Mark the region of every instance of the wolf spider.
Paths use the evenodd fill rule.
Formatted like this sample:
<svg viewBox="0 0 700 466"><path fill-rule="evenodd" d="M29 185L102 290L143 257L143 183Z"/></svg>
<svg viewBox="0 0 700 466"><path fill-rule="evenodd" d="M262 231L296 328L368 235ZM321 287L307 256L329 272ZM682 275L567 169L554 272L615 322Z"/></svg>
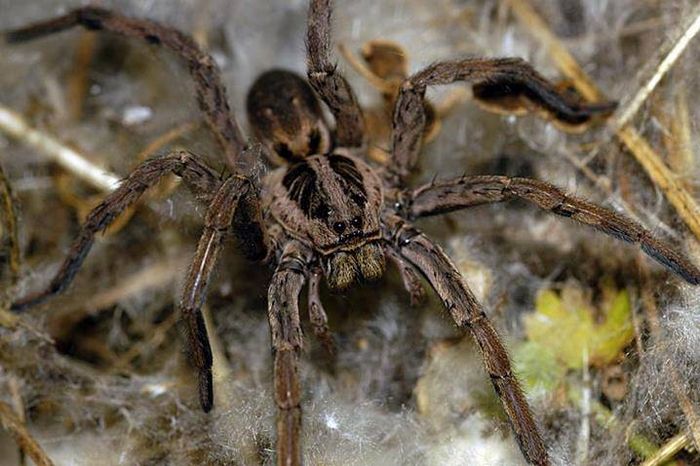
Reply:
<svg viewBox="0 0 700 466"><path fill-rule="evenodd" d="M411 223L415 220L478 205L520 198L556 215L570 218L626 242L639 244L644 252L694 285L700 284L700 271L675 249L655 238L649 231L620 214L569 195L543 181L502 176L464 176L409 189L406 183L419 158L426 119L424 100L426 87L462 81L473 84L478 98L512 111L524 108L533 109L564 125L582 125L613 110L611 104L588 104L564 94L520 58L475 58L438 62L406 78L400 86L393 115L390 164L376 167L366 160L366 130L361 109L352 89L331 60L331 0L310 0L307 28L307 81L288 70L271 70L259 76L247 95L247 114L258 145L246 141L231 111L217 65L191 38L176 30L151 21L126 17L98 7L82 7L65 15L7 33L9 42L23 42L78 26L120 34L170 49L185 60L195 84L198 105L221 146L232 175L223 178L188 150L166 154L143 162L89 215L58 272L46 288L12 303L12 310L23 311L65 290L76 274L98 233L166 174L174 172L207 208L201 237L185 281L180 310L186 329L189 357L198 374L199 400L204 412L213 409L212 354L201 310L207 286L225 238L233 233L249 259L263 262L275 268L268 291L268 311L273 357L274 396L277 408L277 462L281 465L299 465L302 461L300 438L302 412L299 363L303 340L300 324L299 295L308 282L310 323L314 332L323 342L331 341L326 316L319 297L319 283L323 277L331 290L344 290L358 282L376 281L384 274L386 258L398 267L407 291L414 297L422 292L421 276L430 284L459 328L470 332L480 348L486 368L525 458L532 464L549 465L548 453L500 338L449 256ZM237 164L244 158L258 156L261 150L276 167L259 182ZM319 97L332 113L336 124L332 130L324 119Z"/></svg>

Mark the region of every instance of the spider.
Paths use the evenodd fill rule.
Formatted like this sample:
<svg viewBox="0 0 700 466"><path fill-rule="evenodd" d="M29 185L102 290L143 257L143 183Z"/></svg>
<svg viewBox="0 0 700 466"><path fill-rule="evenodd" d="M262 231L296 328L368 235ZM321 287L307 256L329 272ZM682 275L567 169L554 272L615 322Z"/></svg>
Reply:
<svg viewBox="0 0 700 466"><path fill-rule="evenodd" d="M165 154L143 162L89 215L60 268L47 287L11 304L13 311L26 311L66 289L82 264L97 234L109 226L115 218L165 175L174 172L206 207L203 231L187 275L179 308L185 327L189 358L197 373L199 401L205 413L213 409L212 354L201 310L208 283L226 237L234 234L247 258L267 264L274 270L268 290L268 311L273 357L274 396L277 409L276 463L289 466L302 464L300 437L302 414L299 368L303 339L300 323L299 296L308 283L309 316L313 332L326 344L332 340L318 291L322 278L332 291L341 291L361 282L375 281L383 275L387 259L398 267L406 290L414 297L422 292L421 276L431 286L458 327L477 341L488 374L499 397L525 459L533 465L551 464L530 408L521 390L502 341L457 269L442 248L411 224L414 220L483 204L522 199L556 215L570 218L623 241L640 245L644 252L692 284L700 284L700 270L675 249L654 237L649 231L620 214L567 194L547 182L502 176L464 176L410 188L409 177L418 162L426 120L425 91L430 86L462 82L473 84L478 98L512 111L532 108L563 125L578 126L611 112L613 103L588 104L560 91L520 58L474 58L437 62L407 77L400 86L392 118L390 161L386 166L374 166L366 157L366 127L354 92L331 60L331 0L311 0L308 12L306 44L307 80L289 71L275 69L261 74L248 93L246 107L254 139L248 143L232 114L217 65L191 38L176 30L151 21L131 18L98 7L82 7L62 16L6 33L8 42L24 42L78 26L120 34L171 50L186 62L194 82L199 107L220 144L231 175L224 178L188 150ZM240 162L263 153L274 167L259 182ZM327 106L336 122L333 128L327 124L320 102Z"/></svg>

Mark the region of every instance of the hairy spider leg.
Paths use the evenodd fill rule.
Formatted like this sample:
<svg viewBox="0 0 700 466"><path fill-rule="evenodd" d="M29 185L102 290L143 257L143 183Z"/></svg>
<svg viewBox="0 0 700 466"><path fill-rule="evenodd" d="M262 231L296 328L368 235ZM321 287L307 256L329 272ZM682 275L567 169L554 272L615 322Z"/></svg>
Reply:
<svg viewBox="0 0 700 466"><path fill-rule="evenodd" d="M409 295L411 306L417 306L425 300L425 290L421 282L420 277L414 266L392 249L386 249L387 256L396 266L399 272L404 288Z"/></svg>
<svg viewBox="0 0 700 466"><path fill-rule="evenodd" d="M221 72L211 56L199 48L192 38L177 30L152 21L127 17L99 7L86 6L71 11L65 15L37 23L5 33L6 40L11 43L24 42L66 30L76 26L81 26L89 30L102 30L133 38L141 39L151 44L165 47L184 59L194 82L198 104L208 123L224 150L225 157L230 169L236 172L240 171L238 164L241 152L246 148L246 143L228 104L227 93L221 78Z"/></svg>
<svg viewBox="0 0 700 466"><path fill-rule="evenodd" d="M212 355L204 319L200 308L204 304L208 284L222 246L223 239L231 232L235 214L241 204L245 204L251 197L256 200L254 191L249 181L241 176L232 176L223 183L211 201L206 213L203 231L185 281L180 306L181 317L185 324L189 357L198 374L199 398L202 409L207 412L213 408Z"/></svg>
<svg viewBox="0 0 700 466"><path fill-rule="evenodd" d="M273 364L274 392L277 409L277 465L282 466L300 466L302 462L300 435L302 423L301 390L299 378L299 360L303 342L299 310L299 295L306 280L307 268L311 253L308 249L293 241L286 245L272 279L268 293L268 316L272 342Z"/></svg>
<svg viewBox="0 0 700 466"><path fill-rule="evenodd" d="M331 355L335 353L335 344L331 333L328 326L328 318L320 297L320 285L322 278L322 273L320 268L311 272L309 276L308 295L308 306L309 318L312 329L316 337L320 342L326 351Z"/></svg>
<svg viewBox="0 0 700 466"><path fill-rule="evenodd" d="M556 120L572 125L585 123L595 116L610 114L615 107L616 103L591 104L574 101L544 78L529 64L520 58L502 58L492 59L471 58L462 60L439 62L431 65L407 78L401 86L393 113L392 160L385 173L386 180L393 186L403 186L417 163L426 121L424 101L426 89L430 85L444 85L460 81L476 84L488 84L489 89L499 89L504 96L526 99Z"/></svg>
<svg viewBox="0 0 700 466"><path fill-rule="evenodd" d="M330 62L331 46L331 9L330 0L311 0L308 12L307 35L306 39L308 75L309 83L331 110L336 122L336 144L341 147L363 147L365 143L365 125L362 111L352 88L334 64Z"/></svg>
<svg viewBox="0 0 700 466"><path fill-rule="evenodd" d="M194 155L186 151L178 151L167 155L150 159L141 164L111 193L96 207L89 213L60 268L45 289L30 294L13 303L10 308L14 311L22 311L39 304L66 289L72 281L92 246L96 234L104 230L125 210L134 204L146 190L152 187L166 174L173 173L182 178L187 186L196 196L205 201L217 190L221 182L217 174Z"/></svg>
<svg viewBox="0 0 700 466"><path fill-rule="evenodd" d="M592 227L610 236L629 243L638 244L647 255L677 274L691 284L696 285L700 284L700 270L673 247L657 239L647 230L639 224L620 214L587 201L567 194L552 184L532 179L502 176L467 176L428 184L407 192L401 196L405 205L407 217L412 219L449 212L487 203L502 202L520 198L542 209Z"/></svg>
<svg viewBox="0 0 700 466"><path fill-rule="evenodd" d="M430 284L459 328L464 331L469 331L479 346L485 367L506 413L522 452L529 463L541 466L550 465L547 451L527 402L516 378L512 371L508 354L499 337L485 313L454 264L441 248L428 239L425 235L394 214L385 216L386 228L385 237L389 243L388 247L394 249L396 253L418 269Z"/></svg>

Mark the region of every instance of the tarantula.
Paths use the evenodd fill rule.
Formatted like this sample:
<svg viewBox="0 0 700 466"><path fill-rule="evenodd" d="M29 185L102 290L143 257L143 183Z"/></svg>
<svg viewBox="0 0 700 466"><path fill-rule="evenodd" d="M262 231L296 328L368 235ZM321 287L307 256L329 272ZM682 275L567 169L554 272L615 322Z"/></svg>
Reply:
<svg viewBox="0 0 700 466"><path fill-rule="evenodd" d="M78 26L120 34L170 49L185 60L195 84L198 105L221 145L232 176L222 177L195 155L184 150L159 156L141 163L88 217L60 269L47 287L11 304L14 311L23 311L65 290L82 264L98 232L104 230L122 212L166 174L174 172L207 208L202 234L185 281L180 310L186 329L189 357L198 374L199 400L204 411L213 409L212 355L201 310L209 280L226 236L234 234L248 258L269 264L274 270L268 293L268 315L272 341L274 392L277 411L277 461L281 466L302 464L300 437L302 414L299 368L303 339L300 323L299 295L308 281L310 321L315 334L324 342L330 341L327 319L318 294L322 277L331 290L343 290L357 283L377 280L383 275L387 258L398 267L406 289L415 297L422 289L421 276L430 284L459 328L470 332L480 348L487 371L504 408L522 452L530 464L549 465L547 451L497 332L448 255L410 222L417 219L480 205L520 198L540 208L590 226L623 241L639 244L644 252L692 284L700 284L700 271L679 253L638 224L617 213L572 196L546 182L501 176L464 176L415 188L407 187L408 178L418 161L426 121L425 88L460 81L473 84L477 98L510 110L532 108L565 125L581 125L610 112L614 104L586 104L560 91L522 60L515 58L486 59L476 58L437 62L405 79L400 87L393 115L390 161L387 166L372 166L364 157L367 150L363 115L352 89L331 60L331 0L310 0L306 42L308 81L290 71L274 70L261 74L247 95L247 112L257 144L246 141L231 111L217 65L189 36L155 22L127 17L98 7L82 7L65 15L7 33L8 42L23 42ZM275 167L259 182L238 163L263 152ZM326 123L320 101L325 103L335 119L334 129Z"/></svg>

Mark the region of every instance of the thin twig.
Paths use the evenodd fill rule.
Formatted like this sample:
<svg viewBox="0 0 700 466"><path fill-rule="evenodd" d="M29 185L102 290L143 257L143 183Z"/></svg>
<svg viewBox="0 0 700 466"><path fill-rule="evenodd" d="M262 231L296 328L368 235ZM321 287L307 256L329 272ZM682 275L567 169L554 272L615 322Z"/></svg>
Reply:
<svg viewBox="0 0 700 466"><path fill-rule="evenodd" d="M148 339L140 341L132 346L113 363L113 369L119 371L124 369L129 366L134 359L160 347L166 340L168 333L177 322L179 317L179 312L173 312L167 319L150 329Z"/></svg>
<svg viewBox="0 0 700 466"><path fill-rule="evenodd" d="M616 132L628 125L661 80L673 66L692 40L700 30L700 4L688 16L688 20L678 28L680 33L675 37L665 42L654 57L648 61L641 73L642 76L649 76L634 95L622 102L620 106L609 122L610 127Z"/></svg>
<svg viewBox="0 0 700 466"><path fill-rule="evenodd" d="M8 386L13 409L17 415L19 420L22 424L26 424L26 418L24 404L20 390L20 384L16 376L10 376L8 382ZM26 462L26 456L24 452L21 448L18 448L20 457L19 460L20 466L25 466Z"/></svg>
<svg viewBox="0 0 700 466"><path fill-rule="evenodd" d="M588 457L591 438L591 428L590 424L591 414L591 378L589 368L588 348L583 348L582 355L583 362L582 367L582 373L581 396L579 404L580 412L580 426L576 446L576 464L584 465L590 461Z"/></svg>
<svg viewBox="0 0 700 466"><path fill-rule="evenodd" d="M147 291L161 288L174 282L180 274L187 262L184 258L166 260L150 265L126 277L110 288L96 293L88 299L74 306L67 303L60 313L67 320L62 322L61 328L65 330L73 328L74 324L89 316L94 315L101 310L109 308L120 301L141 295Z"/></svg>
<svg viewBox="0 0 700 466"><path fill-rule="evenodd" d="M6 107L0 105L0 131L4 132L10 136L31 147L36 149L51 160L97 189L108 192L117 188L121 181L120 177L101 168L73 149L65 145L53 137L31 127L20 115Z"/></svg>
<svg viewBox="0 0 700 466"><path fill-rule="evenodd" d="M17 224L17 213L12 190L9 182L1 165L0 166L0 216L3 222L2 229L2 245L4 250L7 245L7 254L9 270L9 288L12 289L16 283L19 277L20 267L20 251ZM9 298L7 296L0 296L1 299ZM5 293L0 292L0 295L4 295ZM6 253L2 251L3 256Z"/></svg>
<svg viewBox="0 0 700 466"><path fill-rule="evenodd" d="M0 421L5 428L14 438L20 449L39 466L51 466L54 464L44 451L27 430L25 426L9 405L0 400Z"/></svg>
<svg viewBox="0 0 700 466"><path fill-rule="evenodd" d="M658 118L662 123L664 127L662 134L668 156L667 160L669 166L674 173L679 174L682 182L686 189L690 189L689 184L691 177L690 172L694 157L693 153L691 119L687 98L687 86L682 82L674 85L674 95L672 112L666 112L660 109L656 113Z"/></svg>
<svg viewBox="0 0 700 466"><path fill-rule="evenodd" d="M69 76L66 80L67 83L66 88L68 109L68 113L71 119L79 121L82 117L83 109L89 85L89 78L90 64L92 63L97 47L97 34L93 31L83 31L80 35L76 48L75 55Z"/></svg>
<svg viewBox="0 0 700 466"><path fill-rule="evenodd" d="M676 180L677 176L669 170L660 157L634 128L626 126L615 133L643 167L654 184L660 188L696 237L700 239L700 209L690 194ZM588 100L597 101L602 99L602 93L579 65L563 44L558 39L544 21L526 0L506 0L519 21L529 26L528 31L544 44L560 71L572 81L578 92ZM671 64L685 47L695 33L695 21L677 40L670 42L676 45L671 47L673 60L661 60L662 64ZM623 105L616 114L625 116L631 113ZM637 100L633 99L631 103L638 107ZM619 123L612 128L620 128ZM669 69L664 68L662 75ZM600 151L601 144L595 152Z"/></svg>
<svg viewBox="0 0 700 466"><path fill-rule="evenodd" d="M681 433L672 438L657 451L654 455L643 462L640 466L657 466L664 465L676 455L681 450L691 444L691 439L689 433Z"/></svg>

